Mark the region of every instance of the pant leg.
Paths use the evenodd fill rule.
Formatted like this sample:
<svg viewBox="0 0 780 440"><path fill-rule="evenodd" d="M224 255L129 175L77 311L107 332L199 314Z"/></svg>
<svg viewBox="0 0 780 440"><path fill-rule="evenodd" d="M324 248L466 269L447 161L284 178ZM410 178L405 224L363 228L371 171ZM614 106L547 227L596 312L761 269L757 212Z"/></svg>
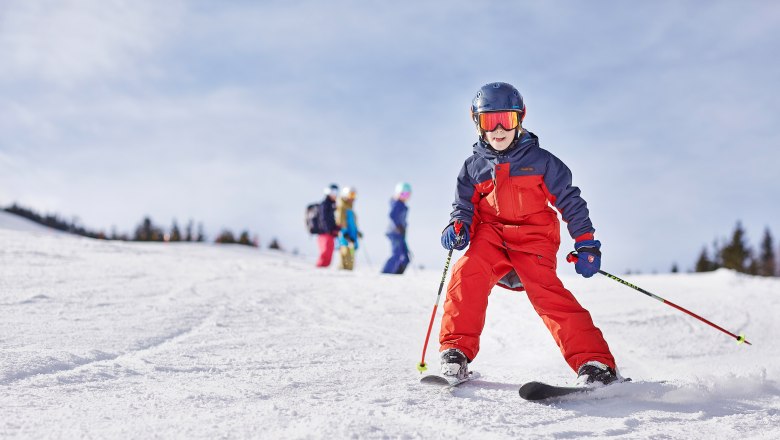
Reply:
<svg viewBox="0 0 780 440"><path fill-rule="evenodd" d="M405 238L401 240L401 262L397 268L396 271L397 274L403 274L405 270L410 262L410 257L408 247Z"/></svg>
<svg viewBox="0 0 780 440"><path fill-rule="evenodd" d="M394 274L402 274L409 261L408 254L408 249L407 249L404 237L393 235L387 235L391 242L391 249L392 253L390 258L387 261L382 271L383 273Z"/></svg>
<svg viewBox="0 0 780 440"><path fill-rule="evenodd" d="M341 258L341 263L340 268L347 270L353 270L354 266L354 257L355 253L354 244L350 242L346 245L342 245L339 249Z"/></svg>
<svg viewBox="0 0 780 440"><path fill-rule="evenodd" d="M488 229L476 234L468 249L455 265L447 291L439 339L442 351L451 348L458 348L472 361L479 352L480 337L484 326L488 297L492 288L511 268L510 262L505 250L494 242L489 241L488 236L494 232Z"/></svg>
<svg viewBox="0 0 780 440"><path fill-rule="evenodd" d="M575 372L583 363L595 360L615 368L615 361L601 332L594 324L588 311L581 306L573 295L565 288L555 272L556 260L542 256L516 251L509 251L509 257L524 286L532 305L550 331L566 361Z"/></svg>
<svg viewBox="0 0 780 440"><path fill-rule="evenodd" d="M319 257L316 264L317 267L327 267L331 264L334 247L334 237L330 234L318 234L318 244L320 252Z"/></svg>

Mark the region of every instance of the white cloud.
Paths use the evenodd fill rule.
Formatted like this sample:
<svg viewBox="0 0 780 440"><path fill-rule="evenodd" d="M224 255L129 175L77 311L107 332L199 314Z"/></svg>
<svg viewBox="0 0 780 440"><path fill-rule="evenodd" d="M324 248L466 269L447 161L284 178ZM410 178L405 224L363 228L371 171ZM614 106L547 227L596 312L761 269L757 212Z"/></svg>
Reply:
<svg viewBox="0 0 780 440"><path fill-rule="evenodd" d="M0 50L3 60L0 76L1 80L21 82L41 81L58 85L71 85L92 81L103 81L153 73L143 63L144 57L154 52L166 35L172 31L179 9L179 1L79 0L19 0L4 2L0 9Z"/></svg>

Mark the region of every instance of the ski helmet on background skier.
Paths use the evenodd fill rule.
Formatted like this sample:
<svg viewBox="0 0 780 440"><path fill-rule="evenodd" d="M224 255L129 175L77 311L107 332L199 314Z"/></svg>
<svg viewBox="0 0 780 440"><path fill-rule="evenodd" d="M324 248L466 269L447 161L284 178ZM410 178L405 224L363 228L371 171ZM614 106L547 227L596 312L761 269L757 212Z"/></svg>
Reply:
<svg viewBox="0 0 780 440"><path fill-rule="evenodd" d="M339 189L338 185L334 183L330 185L324 189L324 194L328 196L330 196L334 198L338 197L339 193Z"/></svg>
<svg viewBox="0 0 780 440"><path fill-rule="evenodd" d="M500 125L506 130L511 130L520 127L526 114L526 108L522 96L516 88L508 83L494 82L482 86L473 99L471 107L471 116L481 138L485 131L494 131ZM517 130L516 139L520 134L522 130Z"/></svg>
<svg viewBox="0 0 780 440"><path fill-rule="evenodd" d="M341 189L341 197L342 199L353 200L356 198L356 191L354 187L346 186Z"/></svg>
<svg viewBox="0 0 780 440"><path fill-rule="evenodd" d="M411 195L412 188L410 184L406 182L400 182L396 184L394 192L394 196L399 199L403 200L407 200Z"/></svg>

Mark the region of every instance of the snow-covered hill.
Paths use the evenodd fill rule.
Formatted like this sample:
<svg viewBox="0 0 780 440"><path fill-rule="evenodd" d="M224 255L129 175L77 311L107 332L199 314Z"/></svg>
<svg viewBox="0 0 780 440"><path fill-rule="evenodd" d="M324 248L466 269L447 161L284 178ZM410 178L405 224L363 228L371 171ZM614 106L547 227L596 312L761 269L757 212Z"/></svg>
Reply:
<svg viewBox="0 0 780 440"><path fill-rule="evenodd" d="M36 438L512 438L780 438L780 323L780 282L726 272L628 277L632 282L707 317L730 330L745 333L754 346L741 345L684 314L603 277L587 280L566 274L564 282L591 311L615 353L623 374L634 379L581 397L547 404L525 402L517 396L518 385L533 378L564 384L575 378L523 294L497 289L493 293L480 355L471 365L482 377L451 391L419 386L416 367L441 274L438 270L413 272L401 277L383 276L363 267L355 273L314 269L310 263L289 256L243 247L190 244L145 244L97 241L60 234L42 234L0 228L0 437ZM435 337L426 359L437 364ZM561 273L574 274L570 267L561 267Z"/></svg>
<svg viewBox="0 0 780 440"><path fill-rule="evenodd" d="M51 228L41 225L23 217L0 210L0 229L38 233L41 234L60 234L61 232Z"/></svg>

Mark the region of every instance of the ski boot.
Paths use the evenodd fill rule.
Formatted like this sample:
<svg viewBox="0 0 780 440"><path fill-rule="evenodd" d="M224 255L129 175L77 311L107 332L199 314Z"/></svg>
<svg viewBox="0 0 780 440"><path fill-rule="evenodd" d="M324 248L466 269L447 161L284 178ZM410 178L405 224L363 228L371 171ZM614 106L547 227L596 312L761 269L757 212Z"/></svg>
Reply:
<svg viewBox="0 0 780 440"><path fill-rule="evenodd" d="M467 379L469 375L468 366L468 359L463 352L457 349L451 348L442 352L440 357L441 361L441 374L446 377L453 377L458 379L456 380L463 380Z"/></svg>
<svg viewBox="0 0 780 440"><path fill-rule="evenodd" d="M619 377L615 370L600 362L596 361L589 361L579 367L578 372L577 385L585 386L590 384L601 385L607 385L618 380Z"/></svg>

